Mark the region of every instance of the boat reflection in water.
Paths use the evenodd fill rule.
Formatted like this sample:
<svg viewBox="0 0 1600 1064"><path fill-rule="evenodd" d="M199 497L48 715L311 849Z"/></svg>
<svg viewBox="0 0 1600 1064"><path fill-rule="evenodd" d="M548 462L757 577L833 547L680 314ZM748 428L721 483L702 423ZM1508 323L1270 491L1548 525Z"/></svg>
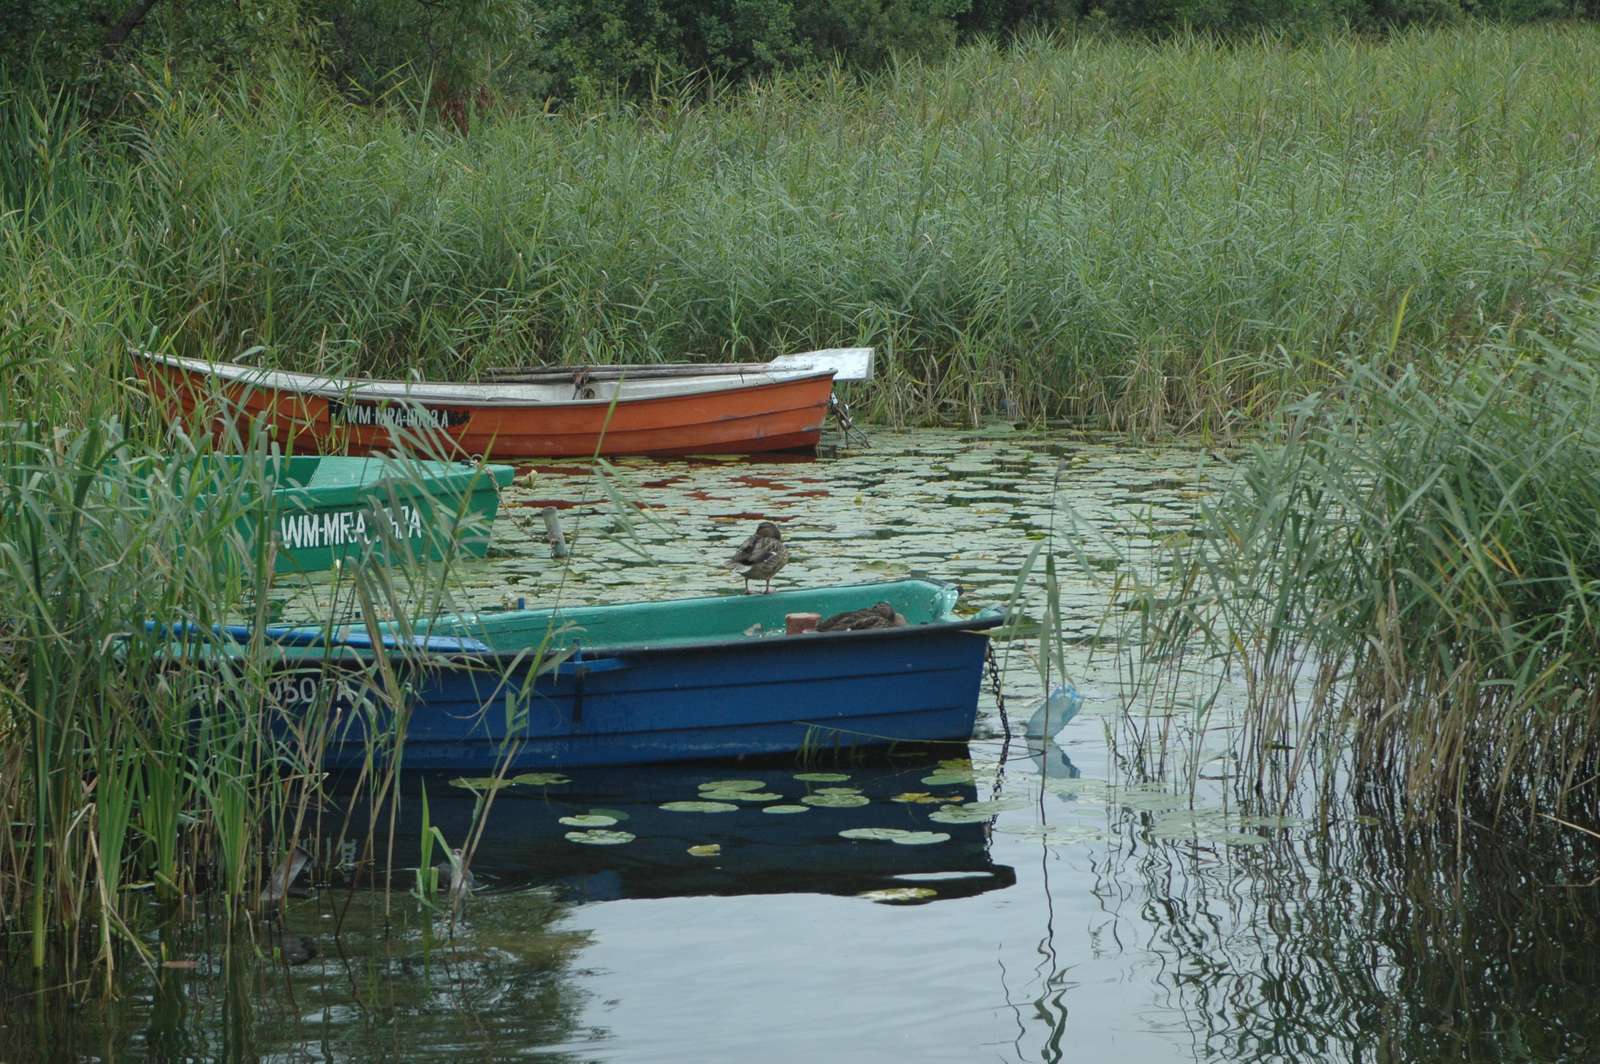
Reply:
<svg viewBox="0 0 1600 1064"><path fill-rule="evenodd" d="M935 818L942 806L969 806L978 797L969 773L950 765L967 754L964 745L949 745L933 757L809 768L787 761L762 765L714 763L571 770L552 775L560 783L522 782L497 789L471 868L478 889L495 891L537 885L553 886L570 902L700 895L807 893L848 895L910 887L929 888L927 900L970 896L1013 885L1014 869L993 863L989 850L990 820L948 824ZM426 786L430 819L454 848L468 839L479 794L444 775L410 777L407 791ZM423 803L409 793L403 802L397 838L419 838ZM921 834L907 840L841 837L842 831L876 828ZM633 838L614 844L575 841L589 831L625 833ZM673 803L712 803L731 808L707 813Z"/></svg>

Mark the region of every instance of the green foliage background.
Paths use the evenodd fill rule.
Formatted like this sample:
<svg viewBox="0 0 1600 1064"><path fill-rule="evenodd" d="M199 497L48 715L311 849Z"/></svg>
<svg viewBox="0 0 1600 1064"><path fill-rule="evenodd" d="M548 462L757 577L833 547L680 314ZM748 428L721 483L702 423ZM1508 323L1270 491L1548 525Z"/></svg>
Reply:
<svg viewBox="0 0 1600 1064"><path fill-rule="evenodd" d="M1600 0L450 0L43 0L0 3L0 70L40 72L51 83L94 87L106 103L121 102L138 83L137 68L151 65L183 77L212 77L291 56L347 92L372 97L401 85L424 86L435 102L482 104L505 97L557 101L619 91L644 97L683 79L744 80L782 70L878 68L895 56L933 56L975 38L1032 32L1245 33L1302 34L1330 29L1373 31L1474 18L1516 22L1600 16Z"/></svg>

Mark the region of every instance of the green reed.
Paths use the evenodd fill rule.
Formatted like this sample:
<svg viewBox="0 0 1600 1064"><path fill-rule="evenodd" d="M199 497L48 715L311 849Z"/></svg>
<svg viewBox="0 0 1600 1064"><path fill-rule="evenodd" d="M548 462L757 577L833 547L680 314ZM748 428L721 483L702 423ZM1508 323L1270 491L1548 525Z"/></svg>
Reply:
<svg viewBox="0 0 1600 1064"><path fill-rule="evenodd" d="M262 635L274 582L269 517L271 451L260 436L219 441L244 460L235 468L217 464L211 442L146 420L136 396L67 363L77 332L64 325L41 353L11 348L0 385L0 550L0 805L9 811L0 842L0 929L11 942L29 941L33 969L53 968L74 986L97 964L108 988L123 956L150 959L141 943L148 894L187 906L214 887L231 914L255 906L270 850L293 849L321 792L321 752L333 726L329 706L313 706L284 737L270 730L277 651ZM453 607L449 567L422 567L395 550L390 570L353 566L329 582L329 626L359 597L370 628L377 598L388 614L429 617ZM368 667L370 695L358 708L370 714L380 800L390 800L403 739L389 724L404 719L404 698L383 655ZM214 625L244 622L256 633L242 644L226 645L210 634ZM458 515L442 515L444 536L462 532Z"/></svg>
<svg viewBox="0 0 1600 1064"><path fill-rule="evenodd" d="M1295 46L1280 41L1227 45L1192 37L1157 45L1087 37L965 48L936 66L907 61L874 78L779 79L709 98L665 97L644 106L598 99L551 115L504 106L463 137L407 109L357 109L292 76L205 95L153 89L130 124L81 130L68 108L13 94L4 137L25 147L0 176L8 201L29 197L30 210L1 224L34 249L9 266L25 333L74 312L48 293L104 278L135 293L130 334L184 353L266 347L265 360L284 366L470 378L491 364L763 356L817 345L872 343L885 359L866 412L895 421L965 421L1004 411L1151 432L1175 428L1222 436L1255 426L1287 397L1315 390L1343 357L1385 354L1400 305L1406 304L1393 359L1455 357L1508 323L1540 319L1557 293L1593 276L1600 175L1593 118L1599 100L1600 36L1589 26L1509 30L1474 27Z"/></svg>
<svg viewBox="0 0 1600 1064"><path fill-rule="evenodd" d="M1154 611L1168 665L1182 662L1184 649L1203 644L1238 667L1249 688L1244 729L1238 741L1245 778L1261 789L1277 779L1292 787L1312 777L1328 788L1342 780L1395 787L1408 819L1461 825L1474 818L1506 816L1595 822L1600 809L1600 524L1600 307L1580 303L1556 332L1571 341L1526 337L1450 368L1400 371L1358 364L1341 385L1293 408L1281 440L1253 452L1222 499L1203 513L1202 535L1176 547L1177 579L1186 592Z"/></svg>

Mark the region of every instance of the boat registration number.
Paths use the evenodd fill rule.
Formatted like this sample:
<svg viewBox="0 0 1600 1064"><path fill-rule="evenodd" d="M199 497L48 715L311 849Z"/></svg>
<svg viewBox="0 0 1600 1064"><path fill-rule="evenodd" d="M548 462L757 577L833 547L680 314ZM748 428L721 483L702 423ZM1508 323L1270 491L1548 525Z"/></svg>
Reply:
<svg viewBox="0 0 1600 1064"><path fill-rule="evenodd" d="M418 403L394 403L348 402L329 400L328 405L330 422L357 428L414 429L442 430L462 426L470 420L471 415L469 410L425 406Z"/></svg>
<svg viewBox="0 0 1600 1064"><path fill-rule="evenodd" d="M281 548L291 550L341 546L349 544L369 545L387 538L402 540L422 539L423 533L422 514L416 506L401 504L395 507L377 505L367 509L292 513L281 515L278 521L278 538Z"/></svg>

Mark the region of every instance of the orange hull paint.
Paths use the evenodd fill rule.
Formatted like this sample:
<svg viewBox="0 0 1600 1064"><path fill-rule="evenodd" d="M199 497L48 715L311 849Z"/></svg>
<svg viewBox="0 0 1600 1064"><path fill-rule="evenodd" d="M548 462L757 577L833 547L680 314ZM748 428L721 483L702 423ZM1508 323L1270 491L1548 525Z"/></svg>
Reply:
<svg viewBox="0 0 1600 1064"><path fill-rule="evenodd" d="M412 423L400 432L411 441L419 438L448 455L504 459L604 455L675 455L701 453L752 453L816 448L833 389L831 373L797 379L676 395L618 399L615 404L573 403L487 404L423 402L407 404L404 410L420 409L432 423L420 428L410 413L400 415ZM340 402L321 395L220 379L201 371L136 358L136 369L169 416L179 420L214 407L214 397L222 396L235 424L242 429L259 420L287 447L304 452L363 454L393 449L398 441L393 426L354 424ZM366 419L394 416L386 409L379 414L365 413Z"/></svg>

